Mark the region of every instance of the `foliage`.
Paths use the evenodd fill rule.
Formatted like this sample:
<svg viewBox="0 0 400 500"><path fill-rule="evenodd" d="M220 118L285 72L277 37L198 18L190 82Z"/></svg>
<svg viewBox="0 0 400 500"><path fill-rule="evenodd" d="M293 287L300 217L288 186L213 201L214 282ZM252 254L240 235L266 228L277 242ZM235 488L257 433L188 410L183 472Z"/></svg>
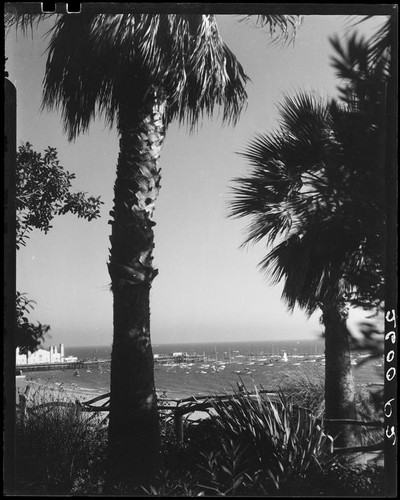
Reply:
<svg viewBox="0 0 400 500"><path fill-rule="evenodd" d="M78 494L83 488L87 494L91 489L98 493L104 479L104 459L107 437L106 429L89 419L88 414L78 414L73 403L68 406L60 406L60 403L69 403L68 398L63 397L59 394L51 395L44 391L37 391L32 397L28 407L46 404L51 405L32 409L28 411L26 416L17 413L16 432L16 454L17 488L20 494L68 494L72 492Z"/></svg>
<svg viewBox="0 0 400 500"><path fill-rule="evenodd" d="M239 492L242 487L254 488L266 492L278 491L281 486L294 478L308 475L321 468L321 463L327 458L331 443L330 438L324 434L315 417L309 412L295 408L281 393L278 400L274 401L259 393L252 397L247 393L237 393L231 401L218 400L213 406L215 413L215 424L220 431L212 452L207 454L202 453L203 486L224 493Z"/></svg>
<svg viewBox="0 0 400 500"><path fill-rule="evenodd" d="M188 123L192 128L205 114L211 116L217 106L222 108L223 122L235 122L244 106L247 96L244 86L248 79L238 61L220 37L214 15L136 14L82 14L78 16L62 16L56 21L50 42L44 84L44 106L50 108L61 107L64 125L70 139L87 130L90 121L100 113L111 127L115 123L121 128L121 109L129 104L133 112L137 110L149 92L161 94L167 103L166 114L167 122L176 118L181 123Z"/></svg>
<svg viewBox="0 0 400 500"><path fill-rule="evenodd" d="M382 496L385 490L384 475L384 468L374 465L363 466L354 464L353 460L342 459L333 463L330 468L318 474L307 483L294 484L292 488L288 489L287 494L297 495L298 490L309 492L309 496L318 496L322 495L334 497L342 496L345 497L350 497L358 496L362 498L369 497Z"/></svg>
<svg viewBox="0 0 400 500"><path fill-rule="evenodd" d="M303 16L289 15L280 15L276 14L272 15L262 14L257 15L248 15L241 19L241 21L251 21L255 23L255 25L261 28L266 28L269 30L269 34L273 43L289 43L293 41L303 20Z"/></svg>
<svg viewBox="0 0 400 500"><path fill-rule="evenodd" d="M362 386L357 388L355 405L356 403L357 418L366 421L372 421L379 420L383 422L384 418L383 411L383 401L380 401L377 405L377 391L373 391L369 390L365 387ZM383 428L358 426L355 430L355 435L359 444L364 446L371 445L384 441L384 435Z"/></svg>
<svg viewBox="0 0 400 500"><path fill-rule="evenodd" d="M162 428L164 467L152 486L128 492L122 483L114 494L144 496L247 496L258 495L317 496L324 495L341 496L350 495L365 496L378 495L384 491L383 469L377 466L359 467L350 460L336 457L325 459L324 447L316 445L320 439L325 440L322 433L313 423L315 418L305 419L296 412L295 407L284 398L273 404L266 398L260 404L267 409L267 416L260 415L259 399L252 400L244 394L238 394L232 413L228 413L228 405L216 403L220 410L213 417L186 424L184 444L175 440L172 421L163 421ZM53 406L50 410L47 406L29 413L24 420L19 413L17 419L17 452L18 492L22 494L47 494L100 495L104 493L107 431L98 420L88 420L88 416L76 414L74 407ZM49 391L40 390L31 396L31 404L73 402L60 392L49 396ZM301 427L299 436L292 435L297 426ZM263 460L259 460L260 455L266 456ZM263 465L269 461L269 468Z"/></svg>
<svg viewBox="0 0 400 500"><path fill-rule="evenodd" d="M82 192L71 193L71 186L76 174L71 174L60 165L56 148L48 147L43 154L34 151L31 144L27 142L18 148L16 160L17 165L16 178L16 203L17 221L16 225L17 241L17 249L26 245L26 241L29 237L29 233L35 228L47 233L51 227L51 221L57 215L62 215L69 212L88 220L97 219L100 215L100 205L104 203L98 197L88 196Z"/></svg>
<svg viewBox="0 0 400 500"><path fill-rule="evenodd" d="M353 305L367 307L379 306L383 299L385 219L384 164L381 160L384 149L384 94L386 75L383 64L369 64L370 49L367 42L352 37L345 48L336 40L332 42L337 54L334 61L338 76L345 79L341 101L326 102L315 94L302 92L293 97L287 96L279 109L281 119L279 131L256 137L242 154L253 168L251 175L236 180L234 191L235 197L231 205L231 215L235 217L252 216L245 244L262 240L274 245L259 266L270 275L273 283L285 279L283 297L291 310L297 304L310 314L327 301L345 301Z"/></svg>
<svg viewBox="0 0 400 500"><path fill-rule="evenodd" d="M286 397L294 406L305 408L318 418L322 418L324 415L325 406L324 389L324 370L306 370L304 367L299 374L299 372L293 373L289 372L281 382L280 386Z"/></svg>
<svg viewBox="0 0 400 500"><path fill-rule="evenodd" d="M257 398L252 400L245 394L240 393L236 395L238 399L231 404L217 402L215 407L220 409L210 418L187 424L185 443L178 443L174 437L172 424L165 423L162 433L163 437L166 472L160 475L153 487L144 491L151 496L187 496L284 495L290 496L351 495L367 496L381 493L384 489L382 468L374 466L359 467L353 461L342 456L328 456L322 446L314 456L311 450L319 439L310 437L307 426L295 406L314 407L321 415L323 411L323 381L320 376L308 373L299 380L291 377L284 384L285 397L275 404L276 414L266 397L261 404L267 408L266 415L259 411ZM357 395L358 418L369 420L378 418L365 389L360 388ZM382 436L371 436L381 431L368 431L364 437L360 436L360 444L368 444L380 440ZM310 417L309 423L317 421L311 412L299 412L306 418ZM296 421L302 430L296 436L292 435ZM307 385L297 398L293 397L302 385ZM316 426L314 430L317 436L323 436ZM328 447L331 441L326 439L325 443ZM314 394L307 395L308 389Z"/></svg>
<svg viewBox="0 0 400 500"><path fill-rule="evenodd" d="M45 335L49 332L51 326L42 324L38 322L37 326L30 322L27 316L33 308L32 304L36 302L32 300L27 299L26 295L17 291L16 296L16 332L15 343L16 347L20 347L20 354L28 354L28 351L33 352L37 349L43 340Z"/></svg>
<svg viewBox="0 0 400 500"><path fill-rule="evenodd" d="M286 398L295 406L305 408L318 418L323 418L325 409L324 386L324 375L323 371L307 370L303 368L301 373L291 374L287 374L285 379L281 383L281 389L284 393ZM355 386L355 418L359 420L370 421L383 420L383 405L381 399L377 396L377 392L364 386ZM355 445L371 445L382 441L383 437L382 429L373 427L355 426L354 429Z"/></svg>
<svg viewBox="0 0 400 500"><path fill-rule="evenodd" d="M182 472L179 474L172 475L167 471L158 476L154 484L149 487L145 487L141 488L141 494L145 493L149 496L161 496L165 497L174 496L190 497L199 496L205 496L205 492L203 488L198 485L194 480L193 476L189 473Z"/></svg>

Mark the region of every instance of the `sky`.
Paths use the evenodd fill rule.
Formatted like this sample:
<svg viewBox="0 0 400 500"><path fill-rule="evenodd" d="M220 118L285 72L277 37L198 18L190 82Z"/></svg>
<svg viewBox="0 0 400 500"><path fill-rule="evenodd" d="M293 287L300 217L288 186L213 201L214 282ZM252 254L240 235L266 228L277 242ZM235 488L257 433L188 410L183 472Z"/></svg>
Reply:
<svg viewBox="0 0 400 500"><path fill-rule="evenodd" d="M151 289L151 335L153 343L291 340L318 338L322 331L318 312L309 318L299 309L290 314L281 299L282 285L272 285L257 266L267 251L264 243L240 249L249 220L234 220L227 217L233 179L251 172L239 153L257 133L274 131L278 125L277 105L285 94L293 95L298 90L313 90L323 97L335 97L338 84L328 58L333 54L328 37L336 34L345 39L354 20L346 16L305 16L294 43L286 46L272 45L267 31L255 27L251 21L240 21L241 16L219 15L217 19L221 36L243 66L251 81L247 86L248 104L236 126L222 126L218 116L204 121L195 134L173 123L169 127L160 160L162 178L160 195L156 203L154 266L160 270ZM49 19L30 35L25 37L12 31L7 35L5 49L9 78L17 88L17 143L29 141L35 150L41 152L49 146L57 148L61 165L77 175L72 188L102 198L101 219L89 222L69 214L55 218L49 234L33 231L26 247L17 252L17 289L37 302L30 319L52 326L45 346L61 343L69 346L112 345L112 297L107 266L109 251L110 220L118 149L118 133L106 127L101 117L94 121L88 133L69 143L63 131L59 113L40 111L42 82L46 60L46 40L42 37L52 23ZM365 33L383 21L381 15L360 27Z"/></svg>

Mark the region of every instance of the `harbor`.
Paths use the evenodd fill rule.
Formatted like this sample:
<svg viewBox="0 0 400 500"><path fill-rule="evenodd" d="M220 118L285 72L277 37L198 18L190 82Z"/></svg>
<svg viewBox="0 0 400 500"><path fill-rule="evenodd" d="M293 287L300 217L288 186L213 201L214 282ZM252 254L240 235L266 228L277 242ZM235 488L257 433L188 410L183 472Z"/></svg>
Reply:
<svg viewBox="0 0 400 500"><path fill-rule="evenodd" d="M289 366L297 366L309 364L314 364L325 366L325 355L321 353L298 353L294 348L290 354L286 349L280 349L279 353L261 351L257 352L234 350L219 352L216 348L213 354L204 352L202 353L181 351L166 353L154 353L154 360L155 367L162 365L169 367L179 366L183 368L188 368L195 366L200 369L202 373L210 369L214 371L222 371L228 365L236 365L235 373L240 374L251 371L252 366L268 367L283 363ZM93 369L98 371L109 369L111 361L109 357L105 359L97 359L95 352L92 357L79 359L75 356L70 356L68 361L42 362L18 363L17 357L16 370L21 373L60 370L89 370ZM354 367L369 354L367 353L358 353L351 356L351 363ZM382 367L382 361L375 361L375 366Z"/></svg>

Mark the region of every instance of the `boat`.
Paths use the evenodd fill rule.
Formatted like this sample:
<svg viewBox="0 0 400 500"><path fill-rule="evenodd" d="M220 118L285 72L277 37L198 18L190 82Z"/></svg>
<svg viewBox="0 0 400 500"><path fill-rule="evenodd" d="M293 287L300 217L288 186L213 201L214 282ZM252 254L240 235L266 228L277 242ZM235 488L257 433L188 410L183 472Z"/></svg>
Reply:
<svg viewBox="0 0 400 500"><path fill-rule="evenodd" d="M282 356L280 360L282 362L288 362L288 356L285 350L284 349Z"/></svg>
<svg viewBox="0 0 400 500"><path fill-rule="evenodd" d="M79 370L75 370L74 374L73 375L73 376L78 377L80 376Z"/></svg>

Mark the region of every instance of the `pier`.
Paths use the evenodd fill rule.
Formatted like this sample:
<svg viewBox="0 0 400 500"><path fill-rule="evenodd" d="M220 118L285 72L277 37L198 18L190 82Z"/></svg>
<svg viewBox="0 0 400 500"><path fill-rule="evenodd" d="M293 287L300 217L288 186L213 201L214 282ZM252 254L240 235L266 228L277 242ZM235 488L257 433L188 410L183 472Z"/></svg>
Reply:
<svg viewBox="0 0 400 500"><path fill-rule="evenodd" d="M88 361L82 361L62 363L63 362L53 363L34 364L24 365L16 365L16 371L23 373L41 371L61 370L72 369L84 369L88 368L97 367L111 362L111 360L92 360Z"/></svg>

